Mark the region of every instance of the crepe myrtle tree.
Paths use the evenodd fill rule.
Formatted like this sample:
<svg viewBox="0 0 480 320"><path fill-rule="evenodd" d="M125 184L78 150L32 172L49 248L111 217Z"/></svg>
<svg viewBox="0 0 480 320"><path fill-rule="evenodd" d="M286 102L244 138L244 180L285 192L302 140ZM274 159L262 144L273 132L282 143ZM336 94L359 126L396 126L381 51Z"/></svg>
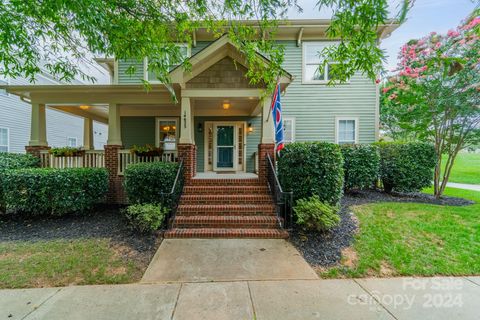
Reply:
<svg viewBox="0 0 480 320"><path fill-rule="evenodd" d="M394 138L409 138L432 142L437 153L437 162L434 175L434 192L436 197L440 197L443 193L456 157L460 150L479 143L480 137L480 10L477 10L457 28L449 31L445 36L434 32L418 40L411 40L401 48L399 56L400 61L395 75L387 80L382 88L381 109L381 122L385 129L391 133ZM442 161L442 155L446 155L445 162Z"/></svg>
<svg viewBox="0 0 480 320"><path fill-rule="evenodd" d="M291 9L302 10L295 0L201 0L189 1L155 0L49 0L36 1L9 0L0 2L0 74L9 77L23 76L33 81L42 68L62 81L69 81L78 77L93 82L97 79L85 72L81 65L94 65L92 59L94 55L114 56L118 59L149 59L148 69L166 86L170 83L169 72L172 65L181 65L187 70L191 67L188 60L183 58L176 43L192 43L194 31L202 26L218 36L226 33L244 55L250 67L247 75L252 83L264 82L272 91L280 72L283 59L283 47L274 41L278 22L286 17L287 11ZM317 8L329 7L334 8L331 27L327 31L328 36L342 39L338 49L333 48L324 53L331 60L339 61L341 68L337 78L348 79L357 69L375 78L384 55L376 46L376 28L387 20L387 0L318 0ZM402 4L400 17L404 17L411 0L400 0ZM261 52L272 62L267 65L255 52ZM256 20L255 26L242 24L240 20ZM135 71L135 65L125 70L132 75Z"/></svg>

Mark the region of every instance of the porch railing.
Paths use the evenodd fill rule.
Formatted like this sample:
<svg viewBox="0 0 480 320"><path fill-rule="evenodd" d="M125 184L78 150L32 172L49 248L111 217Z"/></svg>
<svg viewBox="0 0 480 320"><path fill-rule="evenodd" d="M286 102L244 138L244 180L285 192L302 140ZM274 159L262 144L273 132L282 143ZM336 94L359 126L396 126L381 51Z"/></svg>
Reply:
<svg viewBox="0 0 480 320"><path fill-rule="evenodd" d="M179 164L175 180L170 192L166 193L161 193L160 195L161 203L166 207L170 209L166 217L164 224L164 228L174 228L174 223L175 217L179 202L180 202L180 198L183 192L184 182L184 170L183 159Z"/></svg>
<svg viewBox="0 0 480 320"><path fill-rule="evenodd" d="M93 167L101 168L105 167L105 157L104 150L86 150L82 155L76 156L55 156L47 151L49 150L45 150L40 152L40 161L41 167L50 168L70 168Z"/></svg>
<svg viewBox="0 0 480 320"><path fill-rule="evenodd" d="M292 220L293 216L292 212L293 208L293 192L291 191L287 192L283 191L277 176L275 167L273 162L269 154L267 154L267 179L269 187L273 195L276 208L276 212L279 222L280 226L287 229L292 227Z"/></svg>
<svg viewBox="0 0 480 320"><path fill-rule="evenodd" d="M118 151L118 175L123 175L125 170L128 165L133 163L152 162L177 162L178 157L176 151L164 151L161 156L139 156L133 153L128 149L123 149Z"/></svg>

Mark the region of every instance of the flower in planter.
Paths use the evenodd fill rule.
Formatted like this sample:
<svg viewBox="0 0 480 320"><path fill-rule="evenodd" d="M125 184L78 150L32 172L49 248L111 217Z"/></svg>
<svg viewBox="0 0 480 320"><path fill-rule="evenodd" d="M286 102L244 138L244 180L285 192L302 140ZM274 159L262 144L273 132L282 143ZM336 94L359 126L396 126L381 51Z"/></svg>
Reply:
<svg viewBox="0 0 480 320"><path fill-rule="evenodd" d="M142 146L133 145L130 151L131 153L136 155L139 156L161 156L163 152L162 148L155 147L151 145L147 144L148 145Z"/></svg>
<svg viewBox="0 0 480 320"><path fill-rule="evenodd" d="M60 147L56 148L50 148L49 153L56 157L70 157L81 156L83 155L85 151L81 148L71 147Z"/></svg>

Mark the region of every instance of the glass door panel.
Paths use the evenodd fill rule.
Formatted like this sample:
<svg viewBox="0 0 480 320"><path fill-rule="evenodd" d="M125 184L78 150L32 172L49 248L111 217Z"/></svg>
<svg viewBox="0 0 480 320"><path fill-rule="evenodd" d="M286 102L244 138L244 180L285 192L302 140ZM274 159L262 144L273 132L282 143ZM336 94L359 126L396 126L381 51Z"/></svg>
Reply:
<svg viewBox="0 0 480 320"><path fill-rule="evenodd" d="M235 126L231 125L217 125L216 128L216 167L222 169L234 169L234 165L235 133Z"/></svg>

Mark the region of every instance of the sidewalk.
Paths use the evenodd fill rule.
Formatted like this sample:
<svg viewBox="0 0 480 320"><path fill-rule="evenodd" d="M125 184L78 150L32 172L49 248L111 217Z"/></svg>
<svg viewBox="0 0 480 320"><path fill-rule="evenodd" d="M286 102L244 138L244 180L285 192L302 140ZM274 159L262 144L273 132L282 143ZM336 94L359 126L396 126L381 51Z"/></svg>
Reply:
<svg viewBox="0 0 480 320"><path fill-rule="evenodd" d="M480 277L443 277L439 278L398 278L376 279L302 280L175 283L118 285L112 286L79 286L75 287L15 290L0 290L0 319L43 319L56 320L79 319L171 319L181 320L214 319L302 320L317 319L480 319L479 305L480 297Z"/></svg>
<svg viewBox="0 0 480 320"><path fill-rule="evenodd" d="M479 191L480 193L480 185L468 184L459 183L447 182L447 187L457 188L462 189L468 190Z"/></svg>

